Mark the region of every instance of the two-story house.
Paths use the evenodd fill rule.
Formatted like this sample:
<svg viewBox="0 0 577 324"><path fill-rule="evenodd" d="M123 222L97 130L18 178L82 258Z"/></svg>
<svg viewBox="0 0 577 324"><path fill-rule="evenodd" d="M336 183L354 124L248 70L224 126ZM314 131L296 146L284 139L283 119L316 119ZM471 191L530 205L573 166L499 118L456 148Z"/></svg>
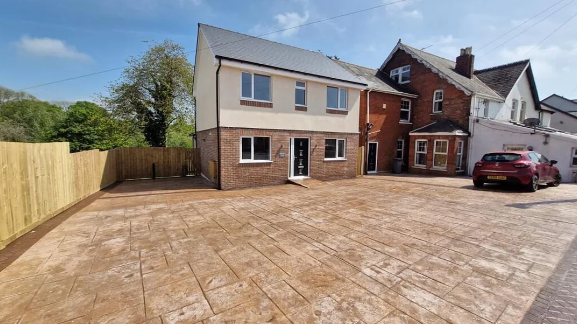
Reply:
<svg viewBox="0 0 577 324"><path fill-rule="evenodd" d="M501 137L488 135L476 136L476 131L480 128L495 128L493 124L506 124L525 128L525 121L536 123L541 127L547 126L551 118L551 110L541 108L530 63L528 60L480 70L474 69L474 56L470 47L461 50L455 61L443 58L409 46L399 41L388 57L379 68L379 72L386 76L405 92L416 95L410 102L410 125L408 158L407 162L409 172L442 175L466 174L472 171L472 165L488 150L501 150L514 147L516 143L501 143ZM403 129L405 120L397 119L397 129ZM383 132L395 134L400 131L388 128ZM396 103L396 99L385 103L387 106ZM496 134L502 131L497 128L492 132Z"/></svg>
<svg viewBox="0 0 577 324"><path fill-rule="evenodd" d="M321 53L306 50L199 23L195 64L194 94L196 99L196 127L195 144L201 151L201 165L202 175L214 182L223 190L285 183L288 178L303 178L310 177L322 180L356 177L360 92L367 85Z"/></svg>

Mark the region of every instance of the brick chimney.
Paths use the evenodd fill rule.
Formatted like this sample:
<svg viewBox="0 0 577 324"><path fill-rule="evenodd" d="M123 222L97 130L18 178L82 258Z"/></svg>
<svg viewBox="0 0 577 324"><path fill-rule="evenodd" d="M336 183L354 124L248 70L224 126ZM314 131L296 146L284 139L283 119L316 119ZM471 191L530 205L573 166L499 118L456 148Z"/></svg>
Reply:
<svg viewBox="0 0 577 324"><path fill-rule="evenodd" d="M455 70L460 74L470 79L473 75L474 69L474 56L472 53L472 47L468 47L460 50L460 55L456 59L456 63Z"/></svg>

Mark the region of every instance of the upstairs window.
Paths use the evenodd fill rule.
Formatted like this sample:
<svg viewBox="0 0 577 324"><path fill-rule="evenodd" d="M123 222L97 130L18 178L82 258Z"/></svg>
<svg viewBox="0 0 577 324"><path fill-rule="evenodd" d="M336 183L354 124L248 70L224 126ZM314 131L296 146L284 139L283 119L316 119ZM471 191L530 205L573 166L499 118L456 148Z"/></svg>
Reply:
<svg viewBox="0 0 577 324"><path fill-rule="evenodd" d="M478 102L479 113L482 115L480 117L488 118L489 116L489 101L485 99L479 99Z"/></svg>
<svg viewBox="0 0 577 324"><path fill-rule="evenodd" d="M241 95L242 99L265 101L271 102L271 77L269 76L250 73L246 72L242 72L241 77Z"/></svg>
<svg viewBox="0 0 577 324"><path fill-rule="evenodd" d="M410 122L411 112L411 101L408 99L401 99L400 119L401 122Z"/></svg>
<svg viewBox="0 0 577 324"><path fill-rule="evenodd" d="M400 83L398 84L408 83L410 78L410 64L409 66L405 66L401 67L391 70L390 75L391 79L395 80L394 81Z"/></svg>
<svg viewBox="0 0 577 324"><path fill-rule="evenodd" d="M437 90L434 92L433 105L433 113L441 113L443 110L443 96L444 98L443 90Z"/></svg>
<svg viewBox="0 0 577 324"><path fill-rule="evenodd" d="M241 162L267 161L271 161L271 156L270 137L241 137Z"/></svg>
<svg viewBox="0 0 577 324"><path fill-rule="evenodd" d="M518 101L517 99L513 99L512 102L511 110L511 114L510 119L513 121L515 121L517 117Z"/></svg>
<svg viewBox="0 0 577 324"><path fill-rule="evenodd" d="M301 81L296 81L295 88L295 105L302 106L306 106L306 83Z"/></svg>
<svg viewBox="0 0 577 324"><path fill-rule="evenodd" d="M325 139L325 159L345 159L346 143L345 139Z"/></svg>
<svg viewBox="0 0 577 324"><path fill-rule="evenodd" d="M519 122L523 122L526 118L526 103L525 101L521 101L521 106L519 116Z"/></svg>
<svg viewBox="0 0 577 324"><path fill-rule="evenodd" d="M334 87L327 87L327 108L336 109L347 110L347 89Z"/></svg>

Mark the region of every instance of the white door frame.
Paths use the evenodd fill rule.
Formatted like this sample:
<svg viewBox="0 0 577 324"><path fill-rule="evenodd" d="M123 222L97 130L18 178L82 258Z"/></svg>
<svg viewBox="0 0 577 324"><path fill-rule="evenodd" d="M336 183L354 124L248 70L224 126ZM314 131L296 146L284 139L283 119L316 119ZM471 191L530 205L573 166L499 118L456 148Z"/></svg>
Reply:
<svg viewBox="0 0 577 324"><path fill-rule="evenodd" d="M367 153L367 173L369 174L373 174L377 173L378 167L378 142L368 142ZM375 159L375 170L373 171L368 170L369 156L370 148L369 148L371 144L376 144Z"/></svg>
<svg viewBox="0 0 577 324"><path fill-rule="evenodd" d="M310 152L311 150L311 142L310 137L291 137L290 140L290 146L289 150L290 150L289 172L289 179L301 179L310 178L310 174L311 156ZM294 139L296 138L303 139L307 139L308 141L308 163L307 167L308 169L307 176L294 176L294 163L295 159L294 152Z"/></svg>

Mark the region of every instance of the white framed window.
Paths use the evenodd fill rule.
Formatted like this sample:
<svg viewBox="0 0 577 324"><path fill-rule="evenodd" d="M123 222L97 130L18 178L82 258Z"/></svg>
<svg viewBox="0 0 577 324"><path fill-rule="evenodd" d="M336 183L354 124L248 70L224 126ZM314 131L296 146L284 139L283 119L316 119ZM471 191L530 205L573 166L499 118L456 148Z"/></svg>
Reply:
<svg viewBox="0 0 577 324"><path fill-rule="evenodd" d="M241 147L241 154L240 158L241 162L271 162L271 137L243 136L240 143Z"/></svg>
<svg viewBox="0 0 577 324"><path fill-rule="evenodd" d="M577 167L577 148L573 148L572 151L571 167Z"/></svg>
<svg viewBox="0 0 577 324"><path fill-rule="evenodd" d="M448 140L435 140L434 142L433 161L433 168L443 169L447 169L448 147Z"/></svg>
<svg viewBox="0 0 577 324"><path fill-rule="evenodd" d="M257 74L246 72L241 72L241 98L248 100L264 101L271 102L271 76Z"/></svg>
<svg viewBox="0 0 577 324"><path fill-rule="evenodd" d="M511 112L510 120L515 121L517 117L518 101L517 99L513 99L512 101Z"/></svg>
<svg viewBox="0 0 577 324"><path fill-rule="evenodd" d="M428 141L426 140L416 140L415 147L415 163L414 161L415 166L417 166L426 167L427 159L427 147Z"/></svg>
<svg viewBox="0 0 577 324"><path fill-rule="evenodd" d="M478 99L478 105L479 111L482 115L478 117L481 117L488 118L489 116L489 101L485 99Z"/></svg>
<svg viewBox="0 0 577 324"><path fill-rule="evenodd" d="M347 89L327 86L327 108L334 109L347 110Z"/></svg>
<svg viewBox="0 0 577 324"><path fill-rule="evenodd" d="M404 151L404 140L402 139L398 139L397 143L396 156L397 159L403 159Z"/></svg>
<svg viewBox="0 0 577 324"><path fill-rule="evenodd" d="M302 81L296 81L295 86L295 105L300 106L306 106L306 82Z"/></svg>
<svg viewBox="0 0 577 324"><path fill-rule="evenodd" d="M346 159L346 139L325 139L325 160L342 160Z"/></svg>
<svg viewBox="0 0 577 324"><path fill-rule="evenodd" d="M410 76L410 65L406 65L408 66L404 66L391 70L390 75L391 79L400 84L407 83L409 82Z"/></svg>
<svg viewBox="0 0 577 324"><path fill-rule="evenodd" d="M443 110L443 101L444 95L443 90L436 90L434 91L433 102L433 113L441 113Z"/></svg>
<svg viewBox="0 0 577 324"><path fill-rule="evenodd" d="M400 121L403 122L410 122L411 114L411 100L403 98L401 100L400 117Z"/></svg>
<svg viewBox="0 0 577 324"><path fill-rule="evenodd" d="M523 122L526 118L526 103L525 101L521 101L521 106L519 116L519 122Z"/></svg>
<svg viewBox="0 0 577 324"><path fill-rule="evenodd" d="M456 170L459 171L463 170L462 160L463 157L464 141L458 141L457 144L456 163Z"/></svg>

